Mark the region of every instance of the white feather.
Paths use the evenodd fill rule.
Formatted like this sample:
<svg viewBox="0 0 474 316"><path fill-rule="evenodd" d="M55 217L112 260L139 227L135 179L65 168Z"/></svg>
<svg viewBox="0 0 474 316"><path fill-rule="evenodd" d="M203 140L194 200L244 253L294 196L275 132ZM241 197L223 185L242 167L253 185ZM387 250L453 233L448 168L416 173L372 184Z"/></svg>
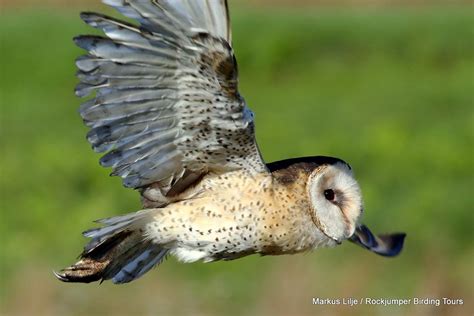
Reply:
<svg viewBox="0 0 474 316"><path fill-rule="evenodd" d="M178 260L184 263L188 263L197 261L203 259L207 256L207 253L202 251L195 250L183 248L176 248L170 251L170 253L175 256Z"/></svg>

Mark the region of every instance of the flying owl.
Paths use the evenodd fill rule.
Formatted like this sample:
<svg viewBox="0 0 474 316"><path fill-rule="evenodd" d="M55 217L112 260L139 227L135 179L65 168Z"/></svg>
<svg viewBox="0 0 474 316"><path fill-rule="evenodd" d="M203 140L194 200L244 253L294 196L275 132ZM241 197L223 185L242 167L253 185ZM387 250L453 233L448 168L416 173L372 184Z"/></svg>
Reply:
<svg viewBox="0 0 474 316"><path fill-rule="evenodd" d="M94 97L80 106L80 113L89 130L87 138L96 152L106 153L100 160L101 166L113 168L112 175L122 177L124 186L139 191L144 209L134 213L98 220L101 226L82 233L91 241L85 247L78 262L56 273L56 278L66 282L88 282L111 279L115 283L125 283L137 279L172 254L181 262L231 260L252 254L269 255L295 254L323 247L334 247L347 239L382 256L395 256L402 250L405 234L373 235L368 228L360 223L363 206L361 191L349 165L341 159L321 156L297 158L265 164L255 141L254 116L238 90L238 69L232 46L227 0L103 0L129 19L136 21L136 25L97 13L82 13L81 18L88 24L103 31L106 36L78 35L73 41L89 53L76 60L80 82L75 93L81 98L95 92Z"/></svg>

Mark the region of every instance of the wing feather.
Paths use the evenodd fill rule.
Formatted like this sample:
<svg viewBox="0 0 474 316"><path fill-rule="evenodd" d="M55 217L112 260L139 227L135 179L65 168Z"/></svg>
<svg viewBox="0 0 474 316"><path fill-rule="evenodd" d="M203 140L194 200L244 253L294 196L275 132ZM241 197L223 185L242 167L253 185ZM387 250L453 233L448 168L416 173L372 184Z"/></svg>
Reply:
<svg viewBox="0 0 474 316"><path fill-rule="evenodd" d="M245 169L251 173L268 172L255 142L253 115L238 92L237 87L237 66L231 44L231 36L227 3L223 0L197 0L193 1L161 0L105 0L104 2L140 24L136 25L100 14L88 12L81 14L81 18L88 24L103 31L105 36L82 35L75 38L75 44L89 52L76 60L80 82L76 88L76 94L82 98L95 92L94 97L81 105L80 113L86 125L90 127L87 138L95 151L106 153L100 160L101 165L114 168L112 174L122 177L124 186L141 189L144 193L148 188L159 189L163 197L179 193L205 173Z"/></svg>

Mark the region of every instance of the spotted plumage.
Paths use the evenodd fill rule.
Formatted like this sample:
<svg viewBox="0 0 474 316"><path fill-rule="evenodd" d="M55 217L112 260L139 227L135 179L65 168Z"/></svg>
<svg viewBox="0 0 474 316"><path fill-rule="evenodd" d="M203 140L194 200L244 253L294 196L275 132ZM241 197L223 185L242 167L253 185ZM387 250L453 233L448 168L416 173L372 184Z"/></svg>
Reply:
<svg viewBox="0 0 474 316"><path fill-rule="evenodd" d="M363 207L360 189L348 164L336 158L326 157L306 157L265 164L255 141L253 114L238 91L238 69L232 46L227 2L223 0L103 0L139 24L135 25L96 13L84 13L80 15L86 23L103 31L106 36L78 36L75 43L89 53L77 60L79 83L76 90L78 97L96 94L81 106L80 113L89 129L87 137L94 150L105 153L100 162L103 166L112 168L112 174L122 178L124 186L136 189L141 193L143 209L135 213L99 220L100 227L83 232L90 240L77 263L55 274L61 281L86 282L111 279L115 283L125 283L136 279L164 260L167 255L174 255L182 262L230 260L252 254L271 255L292 254L340 244L343 240L350 240L381 255L394 256L402 249L404 234L374 236L360 221Z"/></svg>

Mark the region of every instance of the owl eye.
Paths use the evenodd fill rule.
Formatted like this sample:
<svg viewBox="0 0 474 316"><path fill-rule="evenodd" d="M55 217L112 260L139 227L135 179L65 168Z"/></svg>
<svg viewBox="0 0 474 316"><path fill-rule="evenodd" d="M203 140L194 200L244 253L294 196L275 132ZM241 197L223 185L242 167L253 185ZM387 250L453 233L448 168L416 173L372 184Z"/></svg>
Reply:
<svg viewBox="0 0 474 316"><path fill-rule="evenodd" d="M335 195L334 191L332 189L328 189L324 191L324 194L325 198L329 201L334 201Z"/></svg>

